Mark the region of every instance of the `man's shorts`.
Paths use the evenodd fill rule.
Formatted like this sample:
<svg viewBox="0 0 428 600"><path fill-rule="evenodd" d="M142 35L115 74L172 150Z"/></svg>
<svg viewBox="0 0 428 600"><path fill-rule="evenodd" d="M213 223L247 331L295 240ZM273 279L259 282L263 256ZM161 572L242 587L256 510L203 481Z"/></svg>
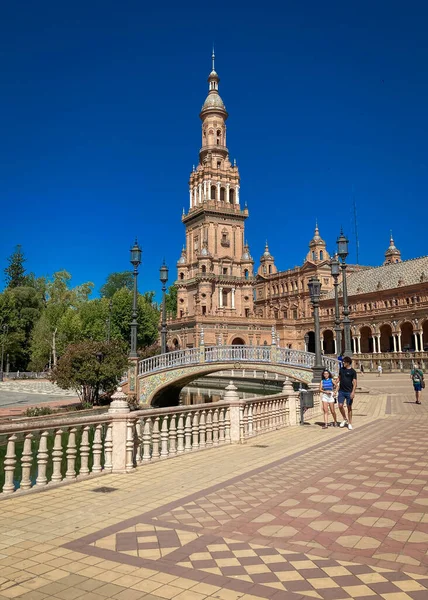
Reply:
<svg viewBox="0 0 428 600"><path fill-rule="evenodd" d="M346 403L348 407L351 407L353 403L353 399L351 399L351 392L339 391L338 396L338 403L339 405L343 405L346 399Z"/></svg>
<svg viewBox="0 0 428 600"><path fill-rule="evenodd" d="M422 389L422 387L421 382L413 382L414 391L416 392L420 392Z"/></svg>

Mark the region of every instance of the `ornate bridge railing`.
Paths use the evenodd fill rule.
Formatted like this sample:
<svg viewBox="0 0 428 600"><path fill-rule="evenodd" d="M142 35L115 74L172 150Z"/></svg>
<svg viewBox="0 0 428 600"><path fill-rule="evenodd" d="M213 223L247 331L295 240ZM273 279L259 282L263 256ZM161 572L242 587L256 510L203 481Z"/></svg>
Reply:
<svg viewBox="0 0 428 600"><path fill-rule="evenodd" d="M138 375L141 376L165 369L207 363L223 363L227 362L260 363L286 365L302 368L308 370L312 369L315 363L315 355L308 352L273 346L238 346L203 346L175 351L168 353L151 357L140 361L138 367ZM322 356L322 365L335 374L338 370L338 361L333 358Z"/></svg>

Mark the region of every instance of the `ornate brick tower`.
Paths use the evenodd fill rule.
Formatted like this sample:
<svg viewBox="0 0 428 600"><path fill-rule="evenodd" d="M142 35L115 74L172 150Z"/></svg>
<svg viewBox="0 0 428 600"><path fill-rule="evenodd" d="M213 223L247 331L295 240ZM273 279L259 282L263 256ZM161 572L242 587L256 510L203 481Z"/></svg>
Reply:
<svg viewBox="0 0 428 600"><path fill-rule="evenodd" d="M244 237L244 223L248 215L248 209L240 207L240 180L238 167L230 161L226 140L226 122L228 114L218 91L219 77L215 69L213 52L212 59L212 70L208 77L209 91L200 113L202 124L202 144L199 153L199 165L191 172L189 184L189 210L187 214L183 213L182 220L186 229L186 242L177 265L178 269L177 286L177 319L169 323L169 333L170 347L194 346L199 343L200 332L203 327L206 344L251 343L253 338L249 333L248 319L253 317L253 290L254 282L253 267L254 263Z"/></svg>

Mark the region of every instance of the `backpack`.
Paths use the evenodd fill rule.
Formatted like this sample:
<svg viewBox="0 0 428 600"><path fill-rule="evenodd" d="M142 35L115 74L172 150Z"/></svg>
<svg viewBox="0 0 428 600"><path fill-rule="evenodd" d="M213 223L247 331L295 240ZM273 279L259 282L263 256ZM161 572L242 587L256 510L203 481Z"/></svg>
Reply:
<svg viewBox="0 0 428 600"><path fill-rule="evenodd" d="M420 371L416 369L413 369L412 375L412 379L414 383L419 383L422 381L422 377Z"/></svg>

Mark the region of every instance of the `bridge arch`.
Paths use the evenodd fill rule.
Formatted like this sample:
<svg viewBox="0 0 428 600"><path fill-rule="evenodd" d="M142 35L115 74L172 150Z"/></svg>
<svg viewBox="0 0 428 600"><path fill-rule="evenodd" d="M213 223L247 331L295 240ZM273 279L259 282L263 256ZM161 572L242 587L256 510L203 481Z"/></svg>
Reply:
<svg viewBox="0 0 428 600"><path fill-rule="evenodd" d="M141 380L139 388L139 398L140 404L147 405L158 408L178 405L180 393L183 387L196 380L204 376L220 371L231 370L235 369L262 370L274 374L282 375L296 381L308 384L312 381L312 371L279 365L263 364L252 364L235 362L237 363L223 363L189 366L189 367L173 369L154 374Z"/></svg>

